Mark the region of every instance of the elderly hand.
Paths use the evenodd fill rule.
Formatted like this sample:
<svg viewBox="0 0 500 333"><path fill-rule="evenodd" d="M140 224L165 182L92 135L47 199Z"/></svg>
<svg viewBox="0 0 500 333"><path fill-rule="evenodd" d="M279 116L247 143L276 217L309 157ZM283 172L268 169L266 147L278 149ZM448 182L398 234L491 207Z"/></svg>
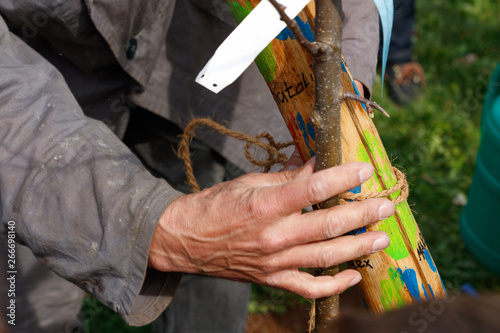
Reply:
<svg viewBox="0 0 500 333"><path fill-rule="evenodd" d="M284 289L311 299L335 295L360 281L361 275L356 270L346 270L333 277L329 276L314 277L298 268L329 267L382 250L389 245L389 237L383 232L369 232L354 236L342 236L347 232L391 216L395 210L394 204L387 199L372 199L302 214L302 209L358 186L373 175L373 167L367 163L357 162L315 172L314 159L300 168L288 167L282 172L271 174L249 174L228 182L222 183L200 192L179 197L166 208L159 222L150 248L149 261L151 266L158 270L204 274L233 280L251 282Z"/></svg>

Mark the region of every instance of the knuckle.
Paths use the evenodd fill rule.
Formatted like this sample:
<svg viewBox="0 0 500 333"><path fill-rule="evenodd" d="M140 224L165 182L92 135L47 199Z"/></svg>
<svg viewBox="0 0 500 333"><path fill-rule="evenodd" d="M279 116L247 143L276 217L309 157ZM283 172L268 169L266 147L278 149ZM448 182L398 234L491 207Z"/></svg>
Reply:
<svg viewBox="0 0 500 333"><path fill-rule="evenodd" d="M279 274L269 274L268 276L267 274L263 282L263 284L264 284L271 287L278 288L284 288L284 286L282 284L281 278L279 278Z"/></svg>
<svg viewBox="0 0 500 333"><path fill-rule="evenodd" d="M326 214L322 220L322 235L324 239L330 239L338 237L342 234L344 223L343 219L339 219L335 211L331 211Z"/></svg>
<svg viewBox="0 0 500 333"><path fill-rule="evenodd" d="M281 237L273 232L269 230L264 230L260 235L258 244L259 244L262 252L265 253L269 254L270 253L274 253L284 248L285 244L285 240Z"/></svg>
<svg viewBox="0 0 500 333"><path fill-rule="evenodd" d="M284 170L282 171L282 175L285 180L286 183L288 183L292 181L296 178L298 173L301 170L299 169L295 170Z"/></svg>
<svg viewBox="0 0 500 333"><path fill-rule="evenodd" d="M312 204L318 203L322 201L323 201L323 191L324 191L322 183L316 181L312 181L307 184L306 189L306 193L305 191L307 201Z"/></svg>
<svg viewBox="0 0 500 333"><path fill-rule="evenodd" d="M363 202L357 203L358 205L357 210L358 214L356 218L356 227L366 226L367 225L373 222L377 221L376 214L377 211L372 203L367 201L368 202Z"/></svg>
<svg viewBox="0 0 500 333"><path fill-rule="evenodd" d="M273 205L272 200L263 200L263 196L260 195L253 190L249 197L245 199L247 203L246 207L251 217L259 221L264 221L268 220L272 215L273 217L274 209L275 205Z"/></svg>
<svg viewBox="0 0 500 333"><path fill-rule="evenodd" d="M372 253L373 248L372 241L367 239L361 239L357 247L355 252L356 254L356 258L360 258L361 257L366 256ZM360 236L354 236L358 238L359 238L363 235L358 235Z"/></svg>
<svg viewBox="0 0 500 333"><path fill-rule="evenodd" d="M255 264L256 269L262 273L264 273L266 274L271 272L273 267L273 260L271 259L264 258L260 260Z"/></svg>
<svg viewBox="0 0 500 333"><path fill-rule="evenodd" d="M281 264L281 260L275 256L271 256L266 258L262 259L258 266L258 269L262 272L269 274L275 272L280 269Z"/></svg>
<svg viewBox="0 0 500 333"><path fill-rule="evenodd" d="M331 266L334 259L333 252L329 250L327 246L321 246L318 251L317 258L318 267L322 267L323 268Z"/></svg>

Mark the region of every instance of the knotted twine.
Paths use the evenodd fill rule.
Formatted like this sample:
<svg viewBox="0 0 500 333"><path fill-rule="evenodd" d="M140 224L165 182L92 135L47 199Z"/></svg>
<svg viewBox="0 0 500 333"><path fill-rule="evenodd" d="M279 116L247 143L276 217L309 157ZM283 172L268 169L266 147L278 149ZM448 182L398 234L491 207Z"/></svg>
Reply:
<svg viewBox="0 0 500 333"><path fill-rule="evenodd" d="M194 137L194 131L197 127L202 125L207 126L220 133L234 138L247 143L245 147L245 156L249 162L257 166L264 168L263 172L268 173L272 166L276 164L286 165L288 161L288 157L279 150L294 145L293 141L282 143L276 143L272 136L268 133L263 133L253 136L243 133L231 130L219 123L209 118L196 118L189 122L184 131L178 150L178 155L184 162L188 183L193 188L193 192L199 192L200 188L194 175L189 148L189 144ZM406 177L399 169L392 167L398 182L390 188L382 191L371 191L363 193L356 193L346 192L340 195L340 204L345 204L351 201L360 201L372 198L389 197L397 191L401 191L399 195L391 200L396 206L406 200L409 194L409 189ZM267 159L261 160L256 160L252 155L250 151L252 145L264 150L268 154ZM267 143L260 140L266 139Z"/></svg>

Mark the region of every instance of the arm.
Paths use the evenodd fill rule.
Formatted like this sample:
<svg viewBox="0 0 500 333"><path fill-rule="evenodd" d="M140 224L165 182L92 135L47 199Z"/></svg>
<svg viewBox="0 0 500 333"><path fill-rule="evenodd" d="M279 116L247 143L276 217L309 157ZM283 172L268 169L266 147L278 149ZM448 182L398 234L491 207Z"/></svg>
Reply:
<svg viewBox="0 0 500 333"><path fill-rule="evenodd" d="M152 320L167 306L178 281L178 275L162 273L147 269L149 247L158 221L167 204L180 195L164 182L151 176L134 156L103 124L85 117L68 89L62 76L47 62L24 43L10 33L4 22L0 18L0 156L1 230L5 233L6 221L16 220L17 240L27 245L41 261L58 274L79 286L119 313L131 324L142 325Z"/></svg>

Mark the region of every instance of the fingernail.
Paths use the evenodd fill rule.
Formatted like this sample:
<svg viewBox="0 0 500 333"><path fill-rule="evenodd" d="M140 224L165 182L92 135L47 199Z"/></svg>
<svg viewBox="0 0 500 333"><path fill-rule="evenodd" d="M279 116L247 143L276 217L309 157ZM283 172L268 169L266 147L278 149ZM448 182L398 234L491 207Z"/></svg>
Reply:
<svg viewBox="0 0 500 333"><path fill-rule="evenodd" d="M315 157L315 156L312 157L304 164L307 165L315 163L316 158Z"/></svg>
<svg viewBox="0 0 500 333"><path fill-rule="evenodd" d="M376 239L374 243L373 244L373 253L376 252L378 252L386 248L390 245L390 240L388 236L384 235Z"/></svg>
<svg viewBox="0 0 500 333"><path fill-rule="evenodd" d="M359 177L361 182L363 183L369 179L370 178L371 178L374 172L374 169L372 165L368 164L365 165L359 172Z"/></svg>
<svg viewBox="0 0 500 333"><path fill-rule="evenodd" d="M358 275L358 276L351 280L351 281L348 286L349 287L351 287L355 285L360 282L362 278L361 275Z"/></svg>
<svg viewBox="0 0 500 333"><path fill-rule="evenodd" d="M379 220L384 220L388 218L394 214L395 212L395 207L394 203L390 202L391 201L386 201L384 204L379 207L379 212L378 210L379 216Z"/></svg>

